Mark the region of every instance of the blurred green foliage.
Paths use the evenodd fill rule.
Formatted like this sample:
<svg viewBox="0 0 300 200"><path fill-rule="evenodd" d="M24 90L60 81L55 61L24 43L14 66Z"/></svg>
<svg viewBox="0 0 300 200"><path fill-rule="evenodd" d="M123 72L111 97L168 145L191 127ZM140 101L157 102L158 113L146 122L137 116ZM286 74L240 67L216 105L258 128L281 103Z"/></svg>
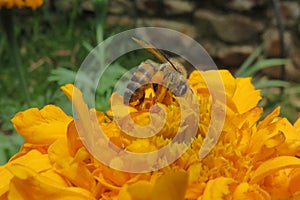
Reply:
<svg viewBox="0 0 300 200"><path fill-rule="evenodd" d="M69 83L73 83L78 69L85 58L95 46L109 36L129 28L123 27L106 27L106 13L108 4L108 0L93 0L92 2L96 10L92 13L83 11L80 5L84 0L55 1L57 7L53 8L49 0L43 6L34 11L29 9L13 9L14 17L14 25L18 45L18 49L22 62L23 70L28 83L28 88L31 98L30 106L26 103L16 69L11 61L11 56L8 50L10 45L5 35L6 30L1 25L0 34L0 65L1 69L0 80L0 89L2 92L0 100L0 164L4 163L14 154L18 151L20 146L23 142L22 137L16 133L15 129L10 121L17 112L23 111L31 107L43 108L46 104L55 104L62 108L68 115L72 115L72 106L67 98L60 89L60 86ZM100 83L101 87L97 87L96 100L96 108L105 112L109 105L109 99L114 85L120 76L129 69L136 66L141 62L151 56L145 51L135 51L121 57L109 67Z"/></svg>
<svg viewBox="0 0 300 200"><path fill-rule="evenodd" d="M0 65L1 69L0 80L0 89L2 92L0 100L0 164L5 163L11 156L17 152L23 141L22 137L17 134L10 120L16 113L27 109L30 107L36 107L41 108L48 104L55 104L62 108L67 114L72 115L71 105L67 98L60 90L60 86L69 83L73 83L78 69L85 58L93 47L109 36L126 29L126 27L106 27L105 22L108 0L92 0L98 10L94 13L84 13L80 8L80 4L81 0L76 0L74 4L70 1L58 1L60 6L54 9L48 3L35 11L27 9L14 10L15 16L15 29L22 62L28 84L28 88L31 95L31 104L29 107L25 102L20 85L20 81L16 75L16 70L10 61L10 55L7 50L10 45L4 35L5 30L0 29ZM295 84L284 81L276 80L269 80L258 72L263 68L286 63L286 60L280 59L266 59L260 57L262 48L260 48L252 54L236 74L238 76L253 76L253 82L257 87L262 89L262 94L264 98L261 105L265 107L268 112L277 105L281 105L283 115L294 121L299 114L300 104L298 100L300 92L300 87ZM102 87L97 88L96 101L96 108L105 112L109 105L109 99L114 85L120 76L129 69L136 66L141 62L152 57L147 51L136 51L122 56L108 68L104 77L101 81L106 84L99 83ZM280 87L284 87L284 95L281 95L278 89Z"/></svg>
<svg viewBox="0 0 300 200"><path fill-rule="evenodd" d="M263 69L287 64L289 61L288 59L272 58L265 58L262 56L263 46L260 46L248 57L236 72L235 75L237 77L252 77L252 82L256 88L261 90L261 95L264 99L259 103L264 109L264 116L270 113L274 109L278 106L282 107L281 108L281 115L289 119L293 123L299 117L300 109L300 87L299 83L295 83L283 80L271 79L265 76L261 71Z"/></svg>

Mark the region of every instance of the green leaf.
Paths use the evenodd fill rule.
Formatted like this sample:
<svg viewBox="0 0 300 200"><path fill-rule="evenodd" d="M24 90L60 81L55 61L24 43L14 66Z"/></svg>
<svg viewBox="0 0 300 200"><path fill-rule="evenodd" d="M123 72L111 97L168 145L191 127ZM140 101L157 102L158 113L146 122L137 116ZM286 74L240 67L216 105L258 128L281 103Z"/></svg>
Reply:
<svg viewBox="0 0 300 200"><path fill-rule="evenodd" d="M263 48L263 46L259 46L243 63L236 72L235 75L236 77L240 77L244 76L243 74L249 69L251 64L255 61L262 52Z"/></svg>
<svg viewBox="0 0 300 200"><path fill-rule="evenodd" d="M265 59L258 61L251 67L246 71L243 73L243 77L245 77L254 76L256 72L263 69L275 66L278 66L287 64L288 60L288 59L275 58L273 59Z"/></svg>
<svg viewBox="0 0 300 200"><path fill-rule="evenodd" d="M51 73L49 77L48 76L48 81L54 81L58 82L59 85L63 85L69 83L73 83L75 79L76 75L77 74L73 71L68 69L62 68L57 68L59 69L55 69L51 70Z"/></svg>
<svg viewBox="0 0 300 200"><path fill-rule="evenodd" d="M286 81L278 80L262 80L264 81L260 81L254 82L255 88L264 89L264 88L277 87L285 87L285 88L290 86L290 83Z"/></svg>
<svg viewBox="0 0 300 200"><path fill-rule="evenodd" d="M5 149L0 148L0 165L2 165L6 163L7 161L7 154L5 150Z"/></svg>
<svg viewBox="0 0 300 200"><path fill-rule="evenodd" d="M89 52L92 52L93 48L93 46L86 41L83 41L82 44L85 49Z"/></svg>

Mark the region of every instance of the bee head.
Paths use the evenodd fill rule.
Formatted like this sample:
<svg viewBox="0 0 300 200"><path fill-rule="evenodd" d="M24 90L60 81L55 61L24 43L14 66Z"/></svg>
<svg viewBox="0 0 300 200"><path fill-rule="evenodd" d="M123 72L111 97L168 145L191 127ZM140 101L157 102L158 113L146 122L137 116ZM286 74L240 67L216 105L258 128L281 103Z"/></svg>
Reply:
<svg viewBox="0 0 300 200"><path fill-rule="evenodd" d="M186 82L181 82L183 83L179 84L177 88L175 88L173 92L175 96L180 96L178 97L185 95L187 91L188 87L188 86Z"/></svg>

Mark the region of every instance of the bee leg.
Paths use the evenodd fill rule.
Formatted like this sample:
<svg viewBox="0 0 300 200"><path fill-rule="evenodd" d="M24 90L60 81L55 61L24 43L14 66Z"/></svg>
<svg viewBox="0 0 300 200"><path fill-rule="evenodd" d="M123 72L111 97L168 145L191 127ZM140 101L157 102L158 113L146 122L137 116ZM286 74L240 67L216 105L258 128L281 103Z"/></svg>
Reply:
<svg viewBox="0 0 300 200"><path fill-rule="evenodd" d="M156 102L162 102L164 98L166 95L168 89L166 87L160 86L162 87L159 87L158 91L156 93L157 99L156 97Z"/></svg>
<svg viewBox="0 0 300 200"><path fill-rule="evenodd" d="M155 93L158 91L158 84L154 83L153 85L153 89Z"/></svg>

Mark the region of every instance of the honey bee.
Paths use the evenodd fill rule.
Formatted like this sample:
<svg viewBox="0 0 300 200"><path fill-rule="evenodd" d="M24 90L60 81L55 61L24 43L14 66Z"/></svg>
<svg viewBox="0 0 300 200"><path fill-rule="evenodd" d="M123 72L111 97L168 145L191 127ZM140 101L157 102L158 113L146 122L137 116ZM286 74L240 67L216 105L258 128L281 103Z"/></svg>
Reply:
<svg viewBox="0 0 300 200"><path fill-rule="evenodd" d="M137 69L133 75L126 88L124 94L124 104L128 104L134 102L140 102L143 100L145 93L145 89L152 83L153 89L157 95L156 101L161 102L168 89L176 96L180 97L186 94L188 88L187 79L187 73L184 67L178 62L174 60L170 59L157 49L153 46L135 38L132 39L135 41L151 53L160 60L164 64L159 64L152 61L148 60L140 64ZM163 84L165 87L158 86Z"/></svg>

